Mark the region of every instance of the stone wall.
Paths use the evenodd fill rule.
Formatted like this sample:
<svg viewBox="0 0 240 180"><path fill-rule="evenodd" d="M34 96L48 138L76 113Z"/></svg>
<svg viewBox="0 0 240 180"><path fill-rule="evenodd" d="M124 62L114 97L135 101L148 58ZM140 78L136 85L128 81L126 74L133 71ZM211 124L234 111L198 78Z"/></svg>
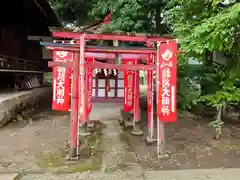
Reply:
<svg viewBox="0 0 240 180"><path fill-rule="evenodd" d="M1 127L7 124L8 122L16 120L22 120L27 119L29 115L35 111L40 107L40 103L46 99L46 97L50 97L52 93L52 89L48 87L43 87L45 88L38 88L30 90L25 91L13 92L4 93L0 94L0 127Z"/></svg>

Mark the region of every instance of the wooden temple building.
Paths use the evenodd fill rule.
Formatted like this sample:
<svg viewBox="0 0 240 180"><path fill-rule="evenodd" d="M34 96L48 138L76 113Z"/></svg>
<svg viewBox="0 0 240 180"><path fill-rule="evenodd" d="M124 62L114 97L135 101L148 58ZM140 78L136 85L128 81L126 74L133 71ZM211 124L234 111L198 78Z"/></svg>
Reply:
<svg viewBox="0 0 240 180"><path fill-rule="evenodd" d="M39 43L42 37L48 37L52 35L49 29L50 26L61 26L59 21L56 15L47 1L48 0L9 0L1 2L0 11L0 75L2 79L0 84L0 88L8 88L27 89L35 87L41 86L41 83L44 71L47 71L48 69L47 61L43 61L42 54L42 47ZM38 37L40 38L31 38L32 37Z"/></svg>

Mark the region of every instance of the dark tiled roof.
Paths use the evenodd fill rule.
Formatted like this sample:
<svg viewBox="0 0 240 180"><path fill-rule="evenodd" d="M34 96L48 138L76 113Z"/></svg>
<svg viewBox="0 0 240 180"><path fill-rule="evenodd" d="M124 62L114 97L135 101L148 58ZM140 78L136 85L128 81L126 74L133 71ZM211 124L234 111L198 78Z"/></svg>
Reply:
<svg viewBox="0 0 240 180"><path fill-rule="evenodd" d="M47 18L47 22L48 26L61 26L61 23L57 15L50 5L47 0L32 0L41 11L42 11L43 15Z"/></svg>

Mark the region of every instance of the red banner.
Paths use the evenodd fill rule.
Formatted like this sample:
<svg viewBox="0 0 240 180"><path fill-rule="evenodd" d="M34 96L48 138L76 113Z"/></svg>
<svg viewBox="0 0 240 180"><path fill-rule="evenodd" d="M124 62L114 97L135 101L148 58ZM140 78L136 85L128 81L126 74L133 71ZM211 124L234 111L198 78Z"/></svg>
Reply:
<svg viewBox="0 0 240 180"><path fill-rule="evenodd" d="M153 99L152 95L153 91L153 72L152 70L148 70L147 73L148 73L147 76L147 83L148 81L147 88L147 98L148 98L147 102L148 116L148 120L149 122L153 120L152 114L153 108ZM150 55L148 58L147 64L150 65L152 64L153 58L154 55ZM148 123L149 127L151 124L152 123Z"/></svg>
<svg viewBox="0 0 240 180"><path fill-rule="evenodd" d="M125 69L124 74L124 110L125 112L129 112L129 111L133 110L134 104L134 85L135 75L135 71L126 71ZM133 66L135 60L131 59L124 59L124 64L132 64Z"/></svg>
<svg viewBox="0 0 240 180"><path fill-rule="evenodd" d="M158 89L157 96L157 114L159 118L160 121L165 122L176 122L177 117L176 100L176 89L177 67L177 43L176 41L172 41L172 42L161 44L159 48L158 47L157 64L157 71L158 76L157 83L157 91Z"/></svg>
<svg viewBox="0 0 240 180"><path fill-rule="evenodd" d="M52 109L59 111L68 111L70 108L70 82L71 70L70 68L60 67L53 67L53 72L52 76L53 80L53 94ZM54 51L53 54L53 61L72 61L73 59L73 53L65 51Z"/></svg>
<svg viewBox="0 0 240 180"><path fill-rule="evenodd" d="M87 99L87 104L86 106L87 114L88 116L92 109L92 82L93 74L93 70L92 68L88 68L87 70L87 74L86 79L87 84L86 88L88 89L86 89L87 97L86 95ZM94 60L94 58L87 58L87 63L92 63Z"/></svg>

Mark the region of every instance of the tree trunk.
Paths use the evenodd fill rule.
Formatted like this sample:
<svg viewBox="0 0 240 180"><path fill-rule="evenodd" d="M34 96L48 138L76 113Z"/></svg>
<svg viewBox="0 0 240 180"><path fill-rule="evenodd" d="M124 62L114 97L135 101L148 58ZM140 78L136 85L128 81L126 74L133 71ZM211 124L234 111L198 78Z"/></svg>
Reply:
<svg viewBox="0 0 240 180"><path fill-rule="evenodd" d="M211 93L215 91L215 86L214 88L212 82L209 82L207 79L203 78L200 83L201 87L201 95L205 95ZM203 64L203 68L206 67L212 67L213 65L212 53L210 52L206 52L203 58L204 58Z"/></svg>
<svg viewBox="0 0 240 180"><path fill-rule="evenodd" d="M161 12L159 7L157 4L156 9L155 21L156 23L156 31L158 34L161 30Z"/></svg>
<svg viewBox="0 0 240 180"><path fill-rule="evenodd" d="M161 35L162 34L167 33L167 30L164 24L162 24L162 20L161 15L162 9L164 6L164 4L160 2L154 5L155 11L156 15L155 13L155 18L156 28L155 30L157 34Z"/></svg>
<svg viewBox="0 0 240 180"><path fill-rule="evenodd" d="M219 106L221 107L217 108L217 118L216 119L218 123L221 123L223 106ZM219 126L220 127L216 127L220 129L217 129L216 134L216 139L217 141L220 137L222 133L221 127Z"/></svg>

